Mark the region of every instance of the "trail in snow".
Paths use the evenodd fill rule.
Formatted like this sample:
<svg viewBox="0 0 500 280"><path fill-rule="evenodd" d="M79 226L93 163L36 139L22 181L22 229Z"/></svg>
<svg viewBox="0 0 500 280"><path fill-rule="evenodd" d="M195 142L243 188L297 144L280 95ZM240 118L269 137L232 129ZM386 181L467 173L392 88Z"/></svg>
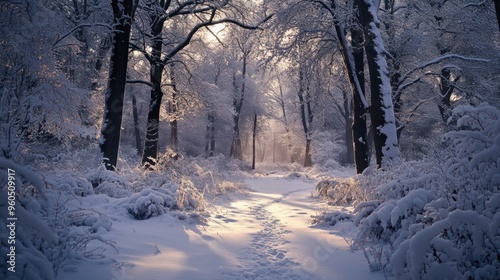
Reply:
<svg viewBox="0 0 500 280"><path fill-rule="evenodd" d="M354 237L355 227L349 222L338 223L334 228L317 228L310 225L310 218L329 206L325 203L310 197L314 184L298 180L288 180L278 176L268 176L262 178L248 179L247 183L251 189L247 194L233 194L230 199L221 198L213 202L209 209L212 213L206 226L193 225L179 222L176 218L166 215L143 221L132 220L126 213L113 208L101 209L114 220L112 231L102 233L102 238L114 240L120 253L115 255L110 252L104 254L114 261L83 262L77 266L78 272L62 271L57 279L91 279L95 280L124 279L238 279L242 280L253 279L344 279L349 280L364 279L384 279L383 275L370 272L361 252L352 252L344 239Z"/></svg>

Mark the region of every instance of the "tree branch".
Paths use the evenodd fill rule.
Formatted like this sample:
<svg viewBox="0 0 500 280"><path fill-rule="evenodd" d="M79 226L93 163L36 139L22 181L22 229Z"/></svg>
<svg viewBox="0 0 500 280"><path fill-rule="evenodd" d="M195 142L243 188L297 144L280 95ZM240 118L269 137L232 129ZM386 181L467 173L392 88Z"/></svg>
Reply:
<svg viewBox="0 0 500 280"><path fill-rule="evenodd" d="M133 43L129 42L129 46L131 47L133 51L137 51L144 55L144 56L149 63L152 64L152 59L149 53L142 48L141 48Z"/></svg>
<svg viewBox="0 0 500 280"><path fill-rule="evenodd" d="M200 29L205 27L223 23L229 23L234 24L241 27L245 29L255 30L256 29L260 29L260 25L269 20L273 15L267 17L254 26L247 25L233 19L225 19L214 21L213 20L216 10L213 10L211 17L209 21L197 24L188 34L185 40L178 45L169 53L165 57L162 61L164 65L175 55L189 44L192 38L196 33Z"/></svg>
<svg viewBox="0 0 500 280"><path fill-rule="evenodd" d="M139 80L126 80L126 83L133 84L143 84L148 86L152 88L153 87L152 83L148 82L149 81Z"/></svg>
<svg viewBox="0 0 500 280"><path fill-rule="evenodd" d="M108 25L110 24L97 23L93 23L91 24L80 24L76 26L60 38L52 45L52 49L54 49L58 43L67 37L80 28L87 27L105 27L109 29L109 30L113 30L112 26Z"/></svg>
<svg viewBox="0 0 500 280"><path fill-rule="evenodd" d="M417 67L411 70L401 78L399 82L400 84L408 78L408 76L415 72L415 71L423 69L430 66L438 63L444 60L453 59L458 59L467 61L486 62L491 62L491 60L490 59L478 58L474 58L466 57L461 55L453 54L448 54L433 59L424 63Z"/></svg>

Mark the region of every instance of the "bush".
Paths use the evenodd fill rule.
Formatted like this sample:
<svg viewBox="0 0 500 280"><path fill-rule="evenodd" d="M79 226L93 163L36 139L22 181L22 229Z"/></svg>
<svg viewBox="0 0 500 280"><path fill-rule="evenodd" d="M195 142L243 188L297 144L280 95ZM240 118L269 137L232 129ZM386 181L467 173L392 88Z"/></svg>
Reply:
<svg viewBox="0 0 500 280"><path fill-rule="evenodd" d="M320 167L326 170L332 170L340 168L340 162L342 153L345 149L345 145L342 145L340 140L336 140L333 134L329 132L321 131L316 131L312 137L312 149L311 154L312 160L315 165Z"/></svg>
<svg viewBox="0 0 500 280"><path fill-rule="evenodd" d="M136 219L141 220L148 219L151 217L158 216L163 214L169 209L174 208L175 204L175 198L173 194L169 194L163 193L149 189L145 189L138 193L132 195L128 200L129 205L127 207L128 212Z"/></svg>
<svg viewBox="0 0 500 280"><path fill-rule="evenodd" d="M455 125L455 129L445 134L444 140L432 156L420 161L406 162L390 171L379 171L359 177L361 186L369 184L377 187L370 201L359 205L356 209L357 216L355 220L359 225L359 232L356 241L356 245L364 248L366 256L372 270L384 270L401 279L492 279L500 277L499 262L500 237L499 232L500 184L500 111L496 108L482 103L479 107L461 106L454 110L450 123Z"/></svg>

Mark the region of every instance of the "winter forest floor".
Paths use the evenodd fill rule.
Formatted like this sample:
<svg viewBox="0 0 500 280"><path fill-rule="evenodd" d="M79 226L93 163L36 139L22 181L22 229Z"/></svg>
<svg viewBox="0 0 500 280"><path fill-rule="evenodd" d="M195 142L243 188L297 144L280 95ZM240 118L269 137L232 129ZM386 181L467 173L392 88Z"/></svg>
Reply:
<svg viewBox="0 0 500 280"><path fill-rule="evenodd" d="M357 229L351 221L338 222L334 227L311 226L311 217L327 210L352 211L351 207L332 206L322 199L310 197L315 185L312 180L297 178L290 179L278 174L261 175L245 179L248 189L244 192L235 192L213 198L207 207L207 213L202 223L187 220L183 221L171 215L163 215L146 220L135 220L121 208L116 207L111 203L102 203L95 199L86 203L109 216L114 222L110 232L102 231L102 238L116 242L117 252L109 249L102 254L103 258L92 261L84 260L59 272L57 279L87 280L132 279L350 279L384 279L383 273L371 273L361 250L353 252L348 244L355 237Z"/></svg>

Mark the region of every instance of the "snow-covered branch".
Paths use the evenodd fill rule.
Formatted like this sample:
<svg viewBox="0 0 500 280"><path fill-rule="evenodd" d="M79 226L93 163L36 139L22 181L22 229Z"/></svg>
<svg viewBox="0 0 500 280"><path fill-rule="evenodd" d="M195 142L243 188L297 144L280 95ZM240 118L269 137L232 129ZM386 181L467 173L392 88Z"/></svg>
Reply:
<svg viewBox="0 0 500 280"><path fill-rule="evenodd" d="M52 49L56 48L58 43L60 42L67 37L77 30L81 28L88 27L104 27L110 29L108 30L113 30L113 28L111 25L102 23L93 23L89 24L85 23L86 24L80 24L71 29L70 31L65 34L60 38L52 45Z"/></svg>
<svg viewBox="0 0 500 280"><path fill-rule="evenodd" d="M490 59L478 58L473 58L455 54L449 54L441 56L440 56L433 59L424 63L417 67L411 70L401 78L399 82L400 84L404 81L412 74L417 71L441 62L442 61L452 59L458 59L467 61L484 62L491 62L491 60Z"/></svg>
<svg viewBox="0 0 500 280"><path fill-rule="evenodd" d="M233 19L224 19L213 21L213 17L215 16L215 11L214 9L210 20L205 22L200 23L193 27L186 37L184 41L177 45L172 51L167 54L163 60L163 63L166 64L169 60L190 43L191 40L198 30L205 27L223 23L229 23L234 24L242 28L247 29L253 30L260 29L260 25L264 23L270 19L273 15L268 16L262 20L256 25L252 26L245 24Z"/></svg>
<svg viewBox="0 0 500 280"><path fill-rule="evenodd" d="M489 0L483 0L483 1L476 3L470 3L463 6L463 8L471 7L472 6L480 6L486 3Z"/></svg>

